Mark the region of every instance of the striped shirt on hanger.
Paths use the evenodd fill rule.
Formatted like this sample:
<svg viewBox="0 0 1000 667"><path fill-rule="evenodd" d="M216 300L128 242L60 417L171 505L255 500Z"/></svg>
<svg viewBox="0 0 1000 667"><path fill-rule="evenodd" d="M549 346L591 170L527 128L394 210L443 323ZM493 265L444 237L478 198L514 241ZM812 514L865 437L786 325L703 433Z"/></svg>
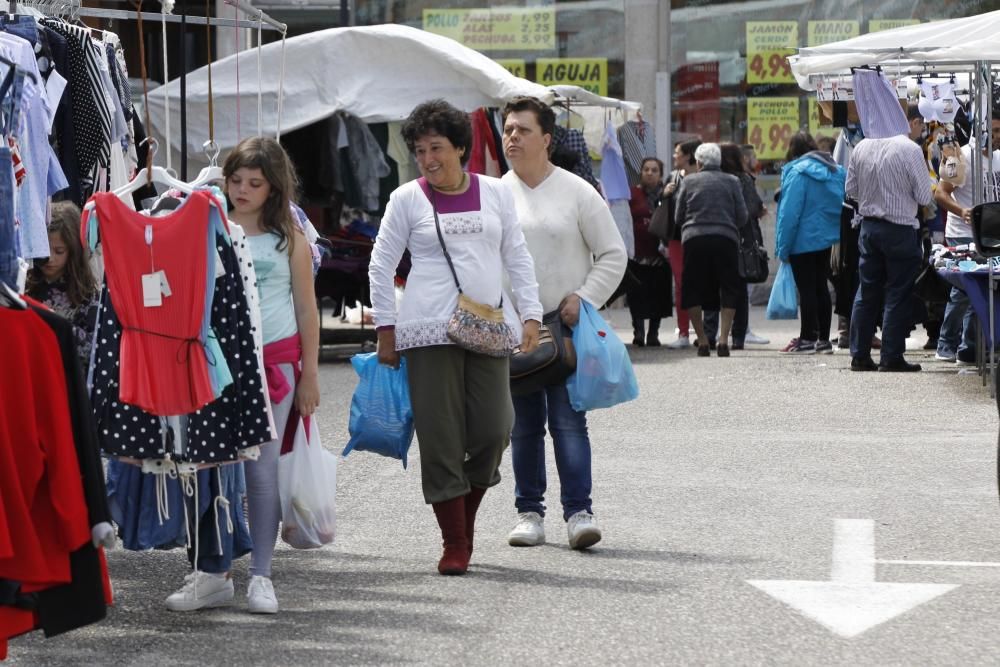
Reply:
<svg viewBox="0 0 1000 667"><path fill-rule="evenodd" d="M876 218L915 228L920 226L917 218L918 206L930 204L932 197L931 182L927 166L920 147L904 134L889 138L879 139L864 139L853 149L847 173L846 195L858 202L860 215L866 218Z"/></svg>

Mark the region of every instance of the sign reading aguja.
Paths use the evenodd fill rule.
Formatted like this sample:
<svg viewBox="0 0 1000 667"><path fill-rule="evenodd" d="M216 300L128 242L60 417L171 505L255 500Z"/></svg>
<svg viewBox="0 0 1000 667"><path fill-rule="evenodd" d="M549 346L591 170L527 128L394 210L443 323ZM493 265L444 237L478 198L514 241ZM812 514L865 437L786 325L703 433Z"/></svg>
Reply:
<svg viewBox="0 0 1000 667"><path fill-rule="evenodd" d="M423 9L423 30L451 38L467 47L480 51L501 50L550 50L556 48L555 31L555 7L500 7L494 8L459 9Z"/></svg>
<svg viewBox="0 0 1000 667"><path fill-rule="evenodd" d="M798 21L747 21L746 26L746 38L747 82L751 84L768 83L795 83L786 57L794 54L798 44Z"/></svg>
<svg viewBox="0 0 1000 667"><path fill-rule="evenodd" d="M536 82L545 86L560 85L575 85L602 96L607 96L607 87L608 71L607 58L537 58L536 63Z"/></svg>

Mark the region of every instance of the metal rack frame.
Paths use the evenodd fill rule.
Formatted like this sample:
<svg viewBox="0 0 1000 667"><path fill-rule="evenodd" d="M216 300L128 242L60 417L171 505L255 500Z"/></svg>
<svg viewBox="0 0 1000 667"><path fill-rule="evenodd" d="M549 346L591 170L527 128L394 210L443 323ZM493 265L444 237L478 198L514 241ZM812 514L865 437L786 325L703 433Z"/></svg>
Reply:
<svg viewBox="0 0 1000 667"><path fill-rule="evenodd" d="M142 20L176 23L184 22L189 24L260 29L280 32L283 36L287 34L287 25L274 19L245 0L225 0L226 4L235 7L252 18L242 19L234 19L222 17L208 17L196 15L177 15L167 13L86 7L81 4L81 0L60 0L56 2L28 0L8 0L8 12L15 13L19 5L35 9L44 13L54 12L74 17L102 18L124 20L135 20L141 16Z"/></svg>

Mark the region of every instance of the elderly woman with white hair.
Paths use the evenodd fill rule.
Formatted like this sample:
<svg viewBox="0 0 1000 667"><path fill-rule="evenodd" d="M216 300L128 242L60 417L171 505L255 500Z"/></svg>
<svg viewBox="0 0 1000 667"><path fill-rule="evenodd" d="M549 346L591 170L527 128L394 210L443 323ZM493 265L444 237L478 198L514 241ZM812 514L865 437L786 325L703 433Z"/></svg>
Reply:
<svg viewBox="0 0 1000 667"><path fill-rule="evenodd" d="M710 356L709 342L704 329L703 310L722 310L717 351L719 357L730 357L729 346L722 341L728 341L736 307L739 303L741 284L738 273L738 246L743 229L749 220L739 180L736 176L720 171L721 149L716 143L702 143L694 153L699 171L688 175L682 182L676 196L675 221L681 225L681 237L684 253L681 306L688 311L698 337L697 356Z"/></svg>

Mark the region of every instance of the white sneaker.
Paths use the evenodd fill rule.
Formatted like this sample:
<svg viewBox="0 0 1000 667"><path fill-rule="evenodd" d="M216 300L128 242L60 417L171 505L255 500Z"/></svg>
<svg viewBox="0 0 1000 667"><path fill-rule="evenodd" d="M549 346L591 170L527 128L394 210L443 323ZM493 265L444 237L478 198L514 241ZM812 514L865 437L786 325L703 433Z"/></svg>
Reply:
<svg viewBox="0 0 1000 667"><path fill-rule="evenodd" d="M766 345L770 343L770 340L761 336L756 335L756 334L749 330L748 330L744 339L744 344Z"/></svg>
<svg viewBox="0 0 1000 667"><path fill-rule="evenodd" d="M248 609L250 613L263 614L274 614L278 612L278 602L275 595L272 583L270 578L261 576L252 576L249 583L248 590Z"/></svg>
<svg viewBox="0 0 1000 667"><path fill-rule="evenodd" d="M676 340L666 345L667 349L685 349L690 347L691 345L689 336L679 336Z"/></svg>
<svg viewBox="0 0 1000 667"><path fill-rule="evenodd" d="M567 529L569 545L572 549L582 550L594 545L601 540L602 536L601 531L597 524L596 517L584 510L576 513L569 517L567 524Z"/></svg>
<svg viewBox="0 0 1000 667"><path fill-rule="evenodd" d="M175 592L166 598L166 607L172 611L193 611L199 609L220 606L228 603L234 599L234 587L231 579L200 571L195 571L185 576L185 584Z"/></svg>
<svg viewBox="0 0 1000 667"><path fill-rule="evenodd" d="M508 543L512 546L535 546L545 544L545 538L543 518L538 512L525 512L518 515L519 520L517 524L508 536Z"/></svg>

